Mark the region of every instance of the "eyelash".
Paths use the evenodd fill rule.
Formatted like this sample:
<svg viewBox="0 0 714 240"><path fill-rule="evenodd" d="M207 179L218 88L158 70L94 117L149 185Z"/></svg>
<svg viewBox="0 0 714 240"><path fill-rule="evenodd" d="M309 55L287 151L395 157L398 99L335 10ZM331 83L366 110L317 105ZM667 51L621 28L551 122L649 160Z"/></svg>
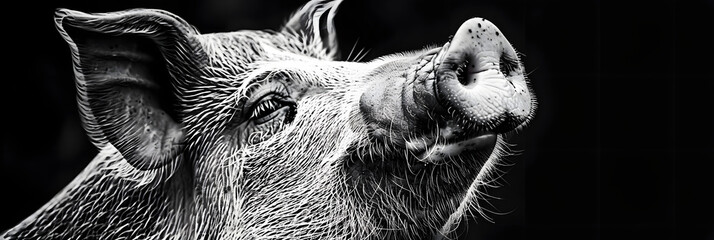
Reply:
<svg viewBox="0 0 714 240"><path fill-rule="evenodd" d="M270 99L261 102L255 107L251 114L250 118L256 119L257 118L265 116L275 110L279 109L283 104L280 103L274 99Z"/></svg>

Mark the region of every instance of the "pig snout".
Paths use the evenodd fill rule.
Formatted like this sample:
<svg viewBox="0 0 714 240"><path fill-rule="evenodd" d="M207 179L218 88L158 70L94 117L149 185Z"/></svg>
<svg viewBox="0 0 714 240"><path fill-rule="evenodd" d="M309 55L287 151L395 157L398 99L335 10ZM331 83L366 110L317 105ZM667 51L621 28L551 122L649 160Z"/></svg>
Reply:
<svg viewBox="0 0 714 240"><path fill-rule="evenodd" d="M451 115L458 119L459 126L467 130L493 131L497 133L509 132L527 120L531 112L531 99L524 77L523 68L513 47L494 24L482 18L475 18L466 22L461 26L443 54L443 60L436 70L436 93L440 102L447 108L452 110Z"/></svg>
<svg viewBox="0 0 714 240"><path fill-rule="evenodd" d="M500 30L490 21L480 18L473 18L463 23L449 42L442 47L425 52L415 59L387 61L369 76L375 79L361 98L360 105L362 112L372 131L374 137L383 139L411 150L424 150L437 143L461 143L458 148L465 146L476 148L495 145L496 135L509 132L524 124L531 117L535 106L524 75L524 70L516 52Z"/></svg>

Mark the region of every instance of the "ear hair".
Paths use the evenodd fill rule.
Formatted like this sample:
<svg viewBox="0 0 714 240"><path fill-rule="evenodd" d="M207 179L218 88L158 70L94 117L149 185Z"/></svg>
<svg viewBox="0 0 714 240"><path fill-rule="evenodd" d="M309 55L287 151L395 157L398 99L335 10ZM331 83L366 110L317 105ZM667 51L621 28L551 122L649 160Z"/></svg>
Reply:
<svg viewBox="0 0 714 240"><path fill-rule="evenodd" d="M334 24L334 18L338 8L342 0L311 0L291 16L285 25L282 31L304 32L302 33L307 34L322 43L326 51L329 58L335 60L339 57L339 51L336 32Z"/></svg>

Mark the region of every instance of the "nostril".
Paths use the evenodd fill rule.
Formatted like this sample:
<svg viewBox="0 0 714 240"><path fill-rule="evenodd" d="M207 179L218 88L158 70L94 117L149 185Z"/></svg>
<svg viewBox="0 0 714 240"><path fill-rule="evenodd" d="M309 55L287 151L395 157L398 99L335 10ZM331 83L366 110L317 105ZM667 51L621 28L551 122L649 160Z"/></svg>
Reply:
<svg viewBox="0 0 714 240"><path fill-rule="evenodd" d="M468 85L474 81L470 79L469 74L466 74L468 67L469 69L469 64L471 64L469 60L465 60L462 64L459 64L455 72L458 80L462 85Z"/></svg>

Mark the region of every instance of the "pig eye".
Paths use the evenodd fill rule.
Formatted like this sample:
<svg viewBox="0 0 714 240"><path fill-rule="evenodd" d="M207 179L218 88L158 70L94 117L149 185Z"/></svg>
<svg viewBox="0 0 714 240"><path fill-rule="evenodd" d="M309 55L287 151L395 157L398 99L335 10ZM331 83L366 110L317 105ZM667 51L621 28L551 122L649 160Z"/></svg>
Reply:
<svg viewBox="0 0 714 240"><path fill-rule="evenodd" d="M250 117L254 124L259 125L269 123L280 123L287 124L293 121L296 111L296 105L293 101L275 94L272 94L265 96L253 106Z"/></svg>

